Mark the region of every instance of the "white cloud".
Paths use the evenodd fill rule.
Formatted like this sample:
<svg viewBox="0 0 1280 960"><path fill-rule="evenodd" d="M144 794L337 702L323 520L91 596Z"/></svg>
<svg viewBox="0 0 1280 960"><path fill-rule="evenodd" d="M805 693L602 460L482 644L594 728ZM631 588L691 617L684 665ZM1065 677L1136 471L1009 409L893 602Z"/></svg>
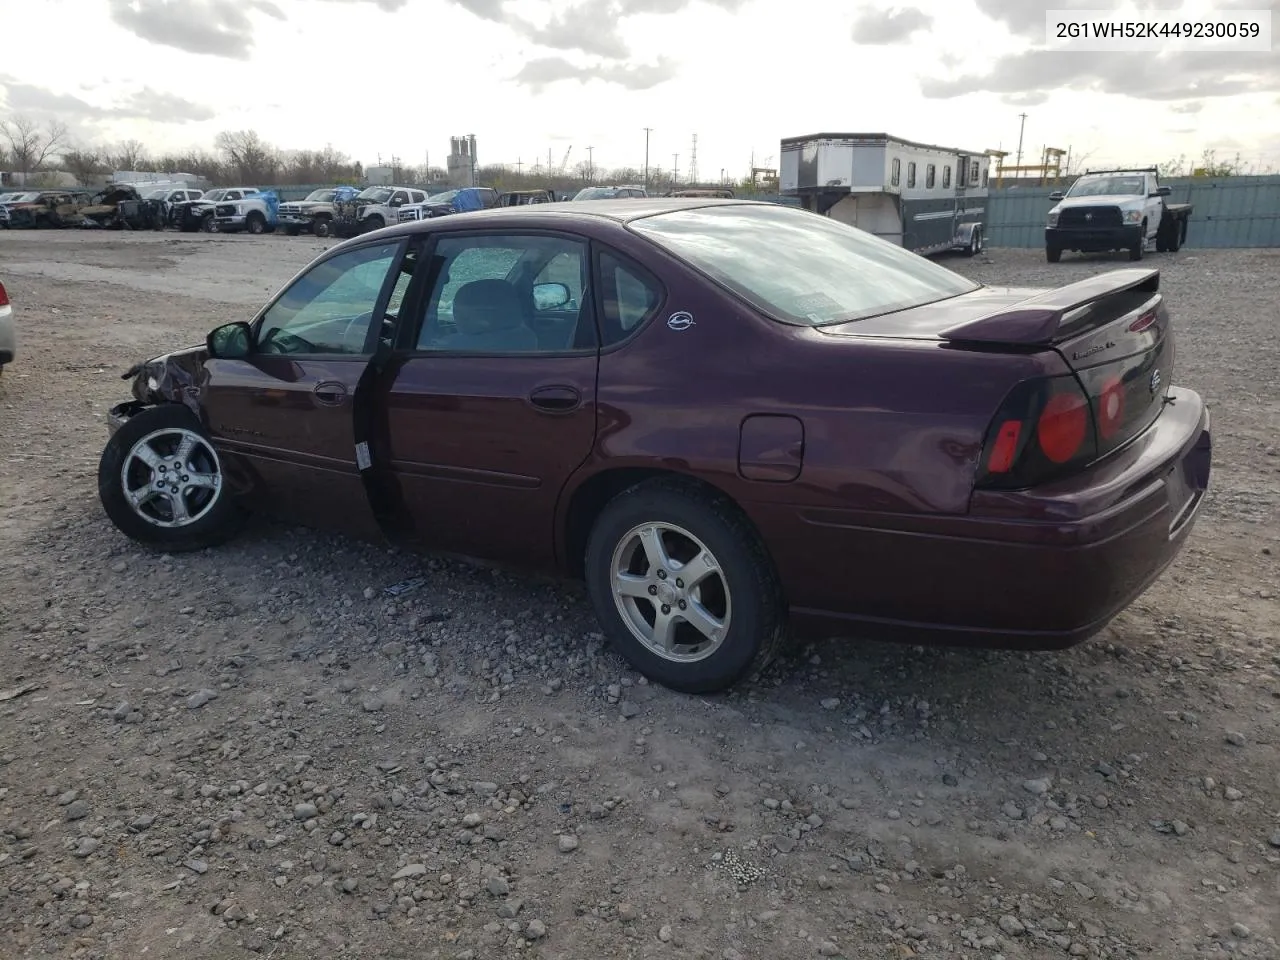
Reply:
<svg viewBox="0 0 1280 960"><path fill-rule="evenodd" d="M41 44L7 44L0 82L0 111L56 115L106 143L136 137L157 152L211 146L218 130L251 128L284 149L331 146L368 162L397 155L406 162L442 164L451 134L476 133L481 163L561 159L568 148L573 163L592 147L597 168L643 164L646 126L651 127L650 164L686 171L695 133L702 176L743 175L749 164L776 165L780 137L835 129L886 131L910 138L980 149L1016 144L1020 111L1028 113L1024 150L1035 156L1045 143L1126 163L1199 153L1236 137L1243 156L1280 165L1280 145L1260 117L1275 117L1280 84L1274 55L1241 55L1230 63L1178 59L1178 70L1149 56L1049 61L1036 52L1045 7L1065 7L1076 0L921 0L892 6L863 0L365 0L42 0L23 9L22 30L32 36L58 36L56 58ZM1185 132L1194 110L1195 134Z"/></svg>

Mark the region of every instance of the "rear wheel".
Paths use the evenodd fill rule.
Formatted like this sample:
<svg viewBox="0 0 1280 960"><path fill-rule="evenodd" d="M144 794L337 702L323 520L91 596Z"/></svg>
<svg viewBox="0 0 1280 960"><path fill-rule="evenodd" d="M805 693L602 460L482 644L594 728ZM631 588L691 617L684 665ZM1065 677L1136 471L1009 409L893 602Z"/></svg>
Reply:
<svg viewBox="0 0 1280 960"><path fill-rule="evenodd" d="M224 484L221 460L193 412L182 406L167 404L142 411L122 425L109 440L100 459L98 475L99 496L107 515L121 532L135 540L171 551L195 550L219 544L237 533L242 515Z"/></svg>
<svg viewBox="0 0 1280 960"><path fill-rule="evenodd" d="M784 638L785 604L771 561L758 537L734 506L717 497L678 481L658 480L632 487L609 502L598 517L589 538L585 560L587 590L597 616L615 648L643 675L672 689L688 693L717 692L764 668L775 656Z"/></svg>
<svg viewBox="0 0 1280 960"><path fill-rule="evenodd" d="M1052 263L1056 263L1060 262L1062 254L1062 249L1054 246L1047 245L1045 250L1047 262Z"/></svg>
<svg viewBox="0 0 1280 960"><path fill-rule="evenodd" d="M965 255L969 257L975 256L982 248L982 236L981 227L975 227L970 236L969 241L965 250Z"/></svg>

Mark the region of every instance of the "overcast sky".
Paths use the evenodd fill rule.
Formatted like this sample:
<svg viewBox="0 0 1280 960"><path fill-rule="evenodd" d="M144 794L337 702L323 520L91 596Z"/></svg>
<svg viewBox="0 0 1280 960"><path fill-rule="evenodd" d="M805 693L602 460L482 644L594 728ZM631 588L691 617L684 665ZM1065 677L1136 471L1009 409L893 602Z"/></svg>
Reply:
<svg viewBox="0 0 1280 960"><path fill-rule="evenodd" d="M597 168L644 164L645 126L652 127L649 163L687 175L693 135L701 177L744 176L754 152L757 165L776 165L780 138L820 131L877 131L976 150L1017 147L1020 113L1026 111L1025 151L1036 156L1046 143L1099 163L1153 163L1214 148L1219 156L1280 167L1280 52L1246 54L1049 53L1043 50L1045 8L1111 6L1106 0L950 0L893 7L856 0L154 0L0 0L0 28L7 37L0 60L0 112L62 119L82 143L141 139L155 151L210 146L219 130L252 128L281 148L320 148L327 143L369 164L398 155L404 163L443 165L450 135L475 133L480 163L555 161L581 162L591 145ZM1274 10L1280 0L1244 0L1236 7ZM1144 0L1147 7L1177 8L1177 0Z"/></svg>

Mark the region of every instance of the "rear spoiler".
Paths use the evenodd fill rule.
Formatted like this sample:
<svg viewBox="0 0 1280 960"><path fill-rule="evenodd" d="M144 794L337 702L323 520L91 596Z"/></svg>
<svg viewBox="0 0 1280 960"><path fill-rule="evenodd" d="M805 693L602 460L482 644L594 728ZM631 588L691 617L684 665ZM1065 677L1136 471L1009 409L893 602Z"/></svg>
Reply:
<svg viewBox="0 0 1280 960"><path fill-rule="evenodd" d="M1050 346L1068 314L1104 298L1131 290L1154 293L1159 289L1159 268L1127 268L1115 270L1036 295L991 313L946 329L939 335L945 341L1023 346Z"/></svg>

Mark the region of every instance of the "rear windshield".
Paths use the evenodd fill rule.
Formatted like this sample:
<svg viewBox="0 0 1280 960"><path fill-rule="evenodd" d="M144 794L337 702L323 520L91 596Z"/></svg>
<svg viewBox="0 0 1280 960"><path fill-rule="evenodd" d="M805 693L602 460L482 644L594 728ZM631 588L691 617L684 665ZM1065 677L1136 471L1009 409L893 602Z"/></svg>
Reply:
<svg viewBox="0 0 1280 960"><path fill-rule="evenodd" d="M797 324L816 325L857 320L932 303L974 291L981 286L927 259L868 233L811 212L773 204L728 204L666 213L631 221L630 228L680 257L775 319Z"/></svg>

